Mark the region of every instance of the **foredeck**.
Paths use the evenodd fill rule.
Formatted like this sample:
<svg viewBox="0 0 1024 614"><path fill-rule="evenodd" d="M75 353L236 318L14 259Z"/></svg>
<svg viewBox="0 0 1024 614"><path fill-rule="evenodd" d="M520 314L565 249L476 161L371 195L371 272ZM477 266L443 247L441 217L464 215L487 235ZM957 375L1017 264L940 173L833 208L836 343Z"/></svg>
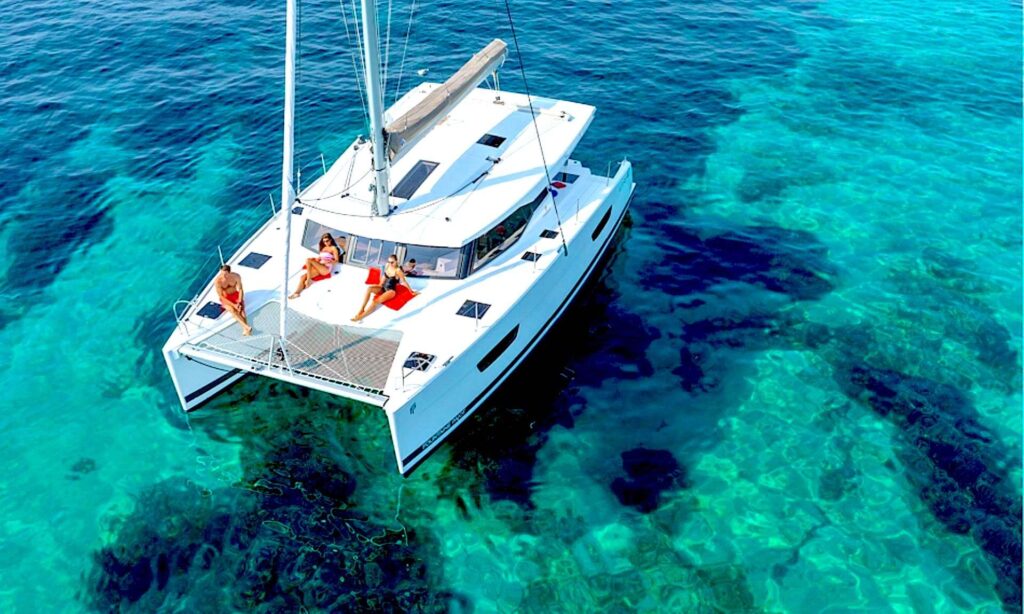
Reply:
<svg viewBox="0 0 1024 614"><path fill-rule="evenodd" d="M384 398L384 388L403 334L396 330L382 330L332 324L289 309L287 315L287 336L283 350L276 334L279 329L280 305L276 301L265 304L248 315L255 333L247 337L242 335L241 327L231 322L210 333L188 341L179 351L199 358L206 357L271 376L275 373L287 375L289 379L309 379L353 390L372 397Z"/></svg>

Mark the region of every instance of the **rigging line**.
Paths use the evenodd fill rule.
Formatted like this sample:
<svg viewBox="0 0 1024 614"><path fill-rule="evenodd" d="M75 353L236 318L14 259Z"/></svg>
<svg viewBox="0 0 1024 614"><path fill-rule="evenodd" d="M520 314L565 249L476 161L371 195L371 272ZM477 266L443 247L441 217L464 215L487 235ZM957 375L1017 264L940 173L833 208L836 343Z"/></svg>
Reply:
<svg viewBox="0 0 1024 614"><path fill-rule="evenodd" d="M314 198L310 197L307 199L303 199L303 203L322 201L341 196L351 191L354 185L367 177L371 171L367 170L364 174L349 184L339 192L325 196L321 196Z"/></svg>
<svg viewBox="0 0 1024 614"><path fill-rule="evenodd" d="M400 94L400 88L405 66L408 48L416 5L417 0L412 0L410 6L409 19L405 39L397 82L395 92L394 100L397 101Z"/></svg>
<svg viewBox="0 0 1024 614"><path fill-rule="evenodd" d="M339 7L345 28L346 40L348 52L353 68L358 93L363 111L364 120L364 124L369 124L369 119L368 112L365 99L363 95L363 86L359 70L356 61L355 54L351 50L354 46L346 8L343 0L339 0Z"/></svg>
<svg viewBox="0 0 1024 614"><path fill-rule="evenodd" d="M344 5L344 0L339 0L339 7L340 7L346 34L346 41L349 47L353 46L352 45L352 40L349 23L347 16L347 11Z"/></svg>
<svg viewBox="0 0 1024 614"><path fill-rule="evenodd" d="M361 80L359 76L359 72L354 55L349 55L352 62L353 70L356 75L357 93L360 100L364 118L364 126L369 126L369 115L364 94L364 89Z"/></svg>
<svg viewBox="0 0 1024 614"><path fill-rule="evenodd" d="M359 65L361 69L360 75L362 80L360 81L362 89L361 96L368 91L368 85L365 81L366 76L365 53L364 55L361 27L356 6L355 0L351 0L351 4L353 15L353 23L356 36L359 59ZM365 110L365 117L366 122L364 126L367 134L372 134L370 127L370 120L368 110ZM366 109L365 105L364 101L364 109ZM364 100L367 97L363 96Z"/></svg>
<svg viewBox="0 0 1024 614"><path fill-rule="evenodd" d="M384 101L384 97L383 93L386 91L386 85L387 81L390 55L391 29L392 16L393 0L388 0L388 8L384 57L384 62L381 79L382 105Z"/></svg>
<svg viewBox="0 0 1024 614"><path fill-rule="evenodd" d="M300 81L302 57L302 0L296 0L296 44L294 61L295 65L293 86L294 90L294 100L303 100L298 95L298 85ZM299 155L299 159L301 159L301 149L303 141L300 137L302 122L293 120L292 123L294 135L292 142L293 158L291 173L289 180L293 192L297 195L300 187L296 179L296 171L294 161L296 157L294 153L296 149L296 143L298 143ZM291 202L286 205L291 208ZM299 172L301 175L301 166Z"/></svg>
<svg viewBox="0 0 1024 614"><path fill-rule="evenodd" d="M521 73L524 83L524 87L530 110L532 122L534 126L547 181L548 190L551 194L553 206L559 228L559 234L563 246L564 254L568 257L568 250L561 224L555 193L550 186L552 182L541 139L541 135L527 80L524 63L517 37L510 5L510 0L504 0L507 16L519 60Z"/></svg>
<svg viewBox="0 0 1024 614"><path fill-rule="evenodd" d="M468 196L472 194L480 185L480 181L489 174L491 169L488 169L483 171L476 177L449 194L445 195L423 203L407 210L401 211L403 215L417 212L421 210L432 206L442 201L458 195L469 187L474 185L473 189ZM337 196L341 196L365 204L372 204L372 202L344 192L329 196L306 200L297 200L298 203L311 209L328 213L340 214L340 211L325 208L309 204L309 202L316 202ZM360 218L373 218L378 216L370 215L364 215L345 213L346 216ZM362 176L365 177L370 173L368 172Z"/></svg>

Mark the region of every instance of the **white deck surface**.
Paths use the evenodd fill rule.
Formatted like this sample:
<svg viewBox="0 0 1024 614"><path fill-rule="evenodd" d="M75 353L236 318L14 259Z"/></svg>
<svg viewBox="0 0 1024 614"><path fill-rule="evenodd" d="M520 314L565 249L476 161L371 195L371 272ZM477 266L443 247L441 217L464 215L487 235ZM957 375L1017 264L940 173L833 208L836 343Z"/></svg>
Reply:
<svg viewBox="0 0 1024 614"><path fill-rule="evenodd" d="M393 164L390 173L391 190L420 159L440 163L410 200L391 197L391 204L399 209L387 217L370 217L371 187L373 183L369 142L347 150L324 175L300 195L304 205L321 213L324 223L356 235L420 245L459 247L484 232L505 216L514 204L529 201L546 181L536 134L525 95L478 88L464 99L451 114ZM533 103L548 165L552 175L572 152L593 118L594 106L534 97ZM397 114L426 95L438 84L424 84L406 94L391 111ZM476 143L486 133L507 138L499 148ZM486 171L487 176L475 184L471 183ZM489 158L502 160L494 164Z"/></svg>

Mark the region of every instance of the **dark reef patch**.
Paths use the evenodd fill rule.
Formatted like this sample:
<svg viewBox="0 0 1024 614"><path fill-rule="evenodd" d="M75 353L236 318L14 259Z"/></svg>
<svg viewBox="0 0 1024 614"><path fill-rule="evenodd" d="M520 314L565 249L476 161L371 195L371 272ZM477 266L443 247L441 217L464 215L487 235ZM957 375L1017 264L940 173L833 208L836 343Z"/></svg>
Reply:
<svg viewBox="0 0 1024 614"><path fill-rule="evenodd" d="M97 465L94 459L83 457L77 461L70 467L70 471L66 478L66 479L74 481L79 480L82 476L93 472L97 469Z"/></svg>
<svg viewBox="0 0 1024 614"><path fill-rule="evenodd" d="M78 174L55 178L43 193L37 195L41 211L44 203L59 201L77 203L79 207L66 210L60 206L56 207L57 217L39 214L21 214L4 221L17 229L11 235L9 250L11 260L3 284L19 293L20 298L33 300L54 280L73 258L80 258L88 248L106 238L114 226L108 214L108 209L94 205L98 188L106 178L93 174ZM59 245L68 251L60 257L54 257L53 245ZM51 194L57 190L61 194Z"/></svg>
<svg viewBox="0 0 1024 614"><path fill-rule="evenodd" d="M646 271L646 285L659 288L674 296L684 297L725 281L736 281L746 283L788 296L795 300L811 300L820 298L833 290L836 270L828 259L827 247L810 233L769 226L750 226L701 237L696 231L675 227L661 246L665 252L665 264Z"/></svg>
<svg viewBox="0 0 1024 614"><path fill-rule="evenodd" d="M976 411L964 393L951 386L919 377L855 362L835 369L836 379L848 396L866 403L872 410L896 424L902 445L898 452L908 479L936 518L952 532L970 535L986 555L999 579L995 588L1007 609L1019 612L1022 597L1021 568L1022 546L1022 503L1004 468L1013 460L1008 452L1002 449L993 433L980 424Z"/></svg>
<svg viewBox="0 0 1024 614"><path fill-rule="evenodd" d="M114 542L97 551L84 599L90 607L103 611L120 610L152 611L167 607L209 611L397 611L446 612L454 596L434 588L439 584L424 561L437 559L436 547L405 526L379 526L347 504L357 485L351 473L329 459L329 451L305 442L302 433L285 433L284 444L273 448L257 463L250 463L240 487L205 490L182 478L166 480L140 493L134 513L121 520Z"/></svg>
<svg viewBox="0 0 1024 614"><path fill-rule="evenodd" d="M611 484L611 489L623 505L632 507L645 514L653 511L660 505L661 493L675 486L686 487L685 473L674 456L668 450L656 450L644 448L636 448L622 453L622 465L627 477L617 477Z"/></svg>

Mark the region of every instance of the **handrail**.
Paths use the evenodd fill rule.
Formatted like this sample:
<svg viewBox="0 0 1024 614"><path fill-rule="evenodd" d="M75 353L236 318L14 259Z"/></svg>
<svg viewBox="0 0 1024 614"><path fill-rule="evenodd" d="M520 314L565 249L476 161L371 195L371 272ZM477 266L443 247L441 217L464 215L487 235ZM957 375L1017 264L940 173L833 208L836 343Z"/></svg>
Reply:
<svg viewBox="0 0 1024 614"><path fill-rule="evenodd" d="M186 335L190 334L186 324L185 326L185 316L189 311L189 310L195 306L195 298L189 300L179 299L173 303L172 308L175 316L176 326L182 326ZM179 315L178 306L183 303L188 306Z"/></svg>

